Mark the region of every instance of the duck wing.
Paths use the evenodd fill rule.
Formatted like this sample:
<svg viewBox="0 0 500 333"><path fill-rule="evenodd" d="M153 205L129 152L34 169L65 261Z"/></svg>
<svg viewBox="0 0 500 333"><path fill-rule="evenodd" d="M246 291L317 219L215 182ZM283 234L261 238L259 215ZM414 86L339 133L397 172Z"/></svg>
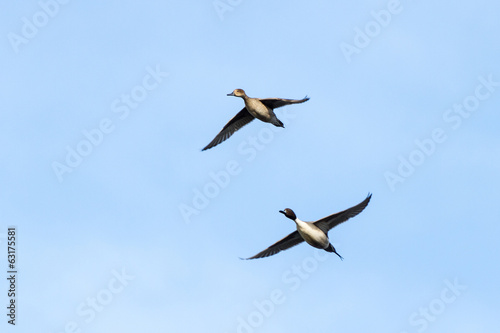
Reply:
<svg viewBox="0 0 500 333"><path fill-rule="evenodd" d="M272 109L278 108L287 105L292 104L296 104L305 102L309 100L310 99L306 96L305 98L299 100L289 99L275 98L271 98L259 99L263 104Z"/></svg>
<svg viewBox="0 0 500 333"><path fill-rule="evenodd" d="M245 260L251 259L262 258L274 255L284 250L286 250L303 242L304 240L296 230L284 238L280 240L266 249L251 257Z"/></svg>
<svg viewBox="0 0 500 333"><path fill-rule="evenodd" d="M322 230L323 232L327 233L328 231L341 223L346 221L362 212L368 204L370 200L372 195L368 194L367 198L363 201L357 205L340 212L330 215L315 222L313 222L315 226Z"/></svg>
<svg viewBox="0 0 500 333"><path fill-rule="evenodd" d="M245 107L230 120L217 135L207 146L202 149L202 151L209 149L215 146L228 139L235 132L255 119L248 111Z"/></svg>

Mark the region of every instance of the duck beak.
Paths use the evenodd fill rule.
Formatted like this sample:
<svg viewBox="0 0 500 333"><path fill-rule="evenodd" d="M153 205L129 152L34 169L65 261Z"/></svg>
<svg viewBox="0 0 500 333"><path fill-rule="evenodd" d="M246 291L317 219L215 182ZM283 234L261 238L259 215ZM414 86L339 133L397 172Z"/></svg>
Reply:
<svg viewBox="0 0 500 333"><path fill-rule="evenodd" d="M227 96L235 96L234 93L234 92L229 93L231 94L227 94Z"/></svg>
<svg viewBox="0 0 500 333"><path fill-rule="evenodd" d="M279 212L285 215L287 214L283 211L281 210L280 210Z"/></svg>

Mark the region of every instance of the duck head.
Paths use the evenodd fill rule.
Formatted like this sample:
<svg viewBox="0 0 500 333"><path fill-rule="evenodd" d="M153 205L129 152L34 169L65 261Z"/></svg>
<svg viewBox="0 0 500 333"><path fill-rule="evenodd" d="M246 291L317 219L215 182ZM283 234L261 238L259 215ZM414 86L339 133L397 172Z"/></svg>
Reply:
<svg viewBox="0 0 500 333"><path fill-rule="evenodd" d="M283 214L288 218L295 221L296 220L296 216L292 209L286 208L283 212L283 210L278 211Z"/></svg>
<svg viewBox="0 0 500 333"><path fill-rule="evenodd" d="M242 97L246 96L245 91L242 89L236 89L231 93L226 95L229 96Z"/></svg>

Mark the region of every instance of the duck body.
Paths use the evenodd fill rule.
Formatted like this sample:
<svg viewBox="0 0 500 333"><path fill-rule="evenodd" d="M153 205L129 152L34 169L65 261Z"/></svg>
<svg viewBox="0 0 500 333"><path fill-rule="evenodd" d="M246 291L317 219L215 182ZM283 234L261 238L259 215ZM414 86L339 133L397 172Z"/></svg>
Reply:
<svg viewBox="0 0 500 333"><path fill-rule="evenodd" d="M267 123L270 123L278 127L284 127L283 123L279 120L272 109L264 104L257 98L251 98L245 95L244 100L247 111L255 118Z"/></svg>
<svg viewBox="0 0 500 333"><path fill-rule="evenodd" d="M297 230L300 235L305 241L305 242L314 247L320 249L325 249L329 247L330 243L327 234L326 234L312 223L302 221L297 218L295 221Z"/></svg>

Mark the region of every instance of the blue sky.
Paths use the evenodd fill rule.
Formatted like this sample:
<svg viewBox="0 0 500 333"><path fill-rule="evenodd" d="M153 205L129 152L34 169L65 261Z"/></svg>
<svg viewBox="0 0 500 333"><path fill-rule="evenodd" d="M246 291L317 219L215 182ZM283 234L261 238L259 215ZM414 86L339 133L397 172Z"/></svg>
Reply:
<svg viewBox="0 0 500 333"><path fill-rule="evenodd" d="M471 3L407 1L310 2L228 1L111 1L107 3L45 0L3 4L0 23L2 56L0 132L2 159L0 177L0 267L7 277L6 227L17 226L17 328L7 323L8 281L0 283L3 312L1 326L4 332L304 332L496 332L499 325L500 207L498 203L500 140L498 133L500 96L499 3L490 0ZM362 214L329 232L330 239L345 260L303 244L270 258L251 261L239 260L257 253L294 230L294 224L277 212L290 206L302 220L314 220L360 203L370 191L374 198ZM276 110L286 129L254 121L217 147L200 151L242 107L242 100L225 95L238 87L254 97L312 98L306 103Z"/></svg>

